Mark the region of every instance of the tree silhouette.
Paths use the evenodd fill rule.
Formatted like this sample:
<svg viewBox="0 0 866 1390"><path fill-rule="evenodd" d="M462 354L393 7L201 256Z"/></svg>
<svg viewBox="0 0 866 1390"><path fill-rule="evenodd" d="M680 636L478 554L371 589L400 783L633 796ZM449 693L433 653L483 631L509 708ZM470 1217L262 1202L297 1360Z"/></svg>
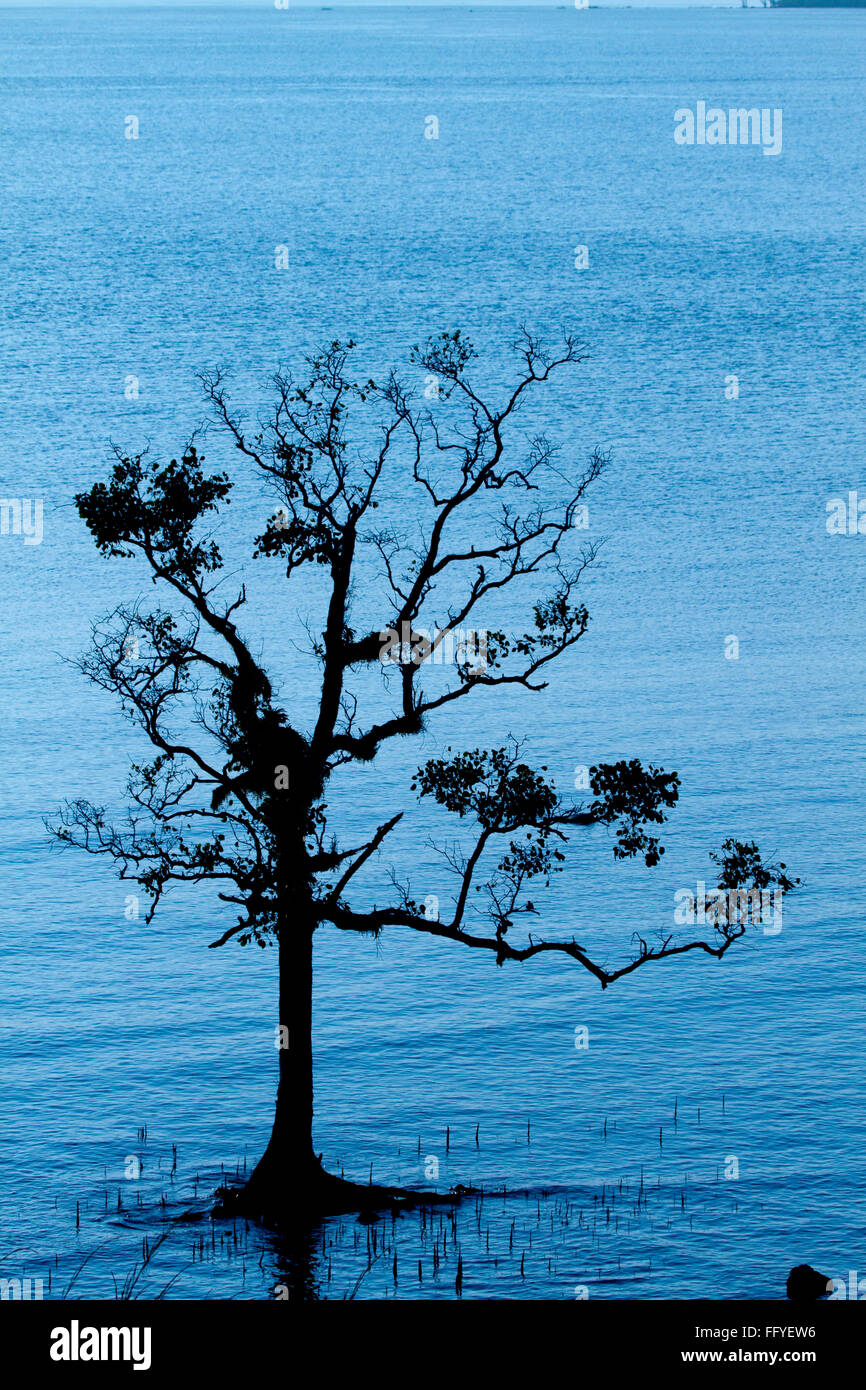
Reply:
<svg viewBox="0 0 866 1390"><path fill-rule="evenodd" d="M517 345L513 384L497 405L483 398L469 379L474 348L456 331L411 351L434 401L417 400L393 372L383 385L350 380L351 343L335 343L310 360L303 385L278 373L273 411L250 435L230 405L223 373L201 377L216 431L229 440L278 503L253 549L324 595L323 626L311 639L321 672L316 714L308 729L283 703L236 619L248 599L243 584L227 602L224 559L207 523L229 504L232 484L226 473L206 474L194 440L167 464L116 450L110 477L76 498L77 508L104 556L142 558L167 602L122 604L98 624L80 668L96 685L113 692L156 750L154 761L130 769L127 818L121 825L86 800L67 802L52 828L62 841L114 859L149 898L148 922L171 883L213 880L238 917L212 945L276 942L279 955L279 1023L290 1044L280 1049L275 1124L267 1147L244 1188L227 1195L236 1209L278 1223L297 1214L369 1204L370 1192L326 1173L313 1149L313 1059L311 1029L314 932L323 924L370 935L399 926L489 952L498 965L547 953L571 958L605 987L647 963L696 950L719 959L747 929L738 914L717 913L705 938L635 938L631 954L619 965L602 964L578 939L511 934L516 921L539 916L538 892L563 865L570 834L600 824L613 828L616 858L642 857L651 868L664 852L655 831L678 799L678 775L632 760L590 768L591 797L584 805L561 800L545 770L530 769L513 740L432 758L419 768L411 788L470 826L470 849L445 851L458 885L451 914L441 917L413 900L392 870L387 904L360 906L354 890L370 894L369 865L406 812L402 806L354 847L343 846L330 828L326 792L341 765L372 761L389 741L418 735L456 702L487 700L505 686L542 693L546 669L580 640L589 618L576 592L596 547L575 551L582 500L608 462L599 450L569 479L546 435L521 439L513 420L525 398L559 370L580 364L586 354L571 336L553 354L526 331ZM764 864L755 844L727 840L717 858L722 888L793 887L782 865ZM516 625L458 645L432 693L425 678L441 649L507 592ZM386 518L395 488L411 500L411 524L402 528ZM448 608L442 628L428 626L434 598ZM361 583L372 559L376 585ZM370 672L382 678L370 696Z"/></svg>

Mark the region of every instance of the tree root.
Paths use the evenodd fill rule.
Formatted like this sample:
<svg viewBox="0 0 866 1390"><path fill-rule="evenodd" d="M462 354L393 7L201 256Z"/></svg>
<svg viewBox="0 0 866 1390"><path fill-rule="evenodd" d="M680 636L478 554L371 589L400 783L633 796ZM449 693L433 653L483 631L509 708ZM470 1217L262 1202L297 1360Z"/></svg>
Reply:
<svg viewBox="0 0 866 1390"><path fill-rule="evenodd" d="M396 1187L356 1183L331 1174L318 1165L301 1177L292 1177L284 1171L271 1177L257 1168L246 1184L222 1186L216 1193L217 1203L212 1214L218 1218L244 1217L278 1229L308 1227L321 1217L357 1212L361 1220L374 1220L378 1214L400 1212L428 1206L456 1205L467 1195L478 1190L460 1185L448 1193L418 1191Z"/></svg>

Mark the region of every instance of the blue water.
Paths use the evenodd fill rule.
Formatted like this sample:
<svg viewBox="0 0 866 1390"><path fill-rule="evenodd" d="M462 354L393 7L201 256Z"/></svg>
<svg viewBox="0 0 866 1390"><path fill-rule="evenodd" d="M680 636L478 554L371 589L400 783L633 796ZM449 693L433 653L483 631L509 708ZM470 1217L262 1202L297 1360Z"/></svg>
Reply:
<svg viewBox="0 0 866 1390"><path fill-rule="evenodd" d="M567 791L576 765L635 756L679 770L683 787L659 869L615 865L605 831L581 839L545 904L544 930L573 934L610 962L627 959L633 931L671 930L674 890L711 877L707 853L728 835L755 838L803 879L776 936L753 935L719 963L695 956L648 966L604 993L578 966L542 960L497 971L485 954L391 931L377 942L320 931L316 943L317 1148L346 1175L419 1185L469 1183L516 1192L462 1209L455 1229L422 1230L415 1216L380 1231L334 1221L317 1238L310 1277L321 1296L455 1296L455 1248L463 1250L465 1297L778 1297L790 1266L805 1260L833 1276L866 1270L866 1173L862 1137L866 730L864 724L866 539L828 536L824 505L864 480L863 236L866 229L866 17L850 11L292 10L4 10L0 13L3 299L0 333L0 476L4 496L45 499L43 544L2 536L2 865L3 1063L0 1274L50 1278L50 1293L111 1298L171 1215L200 1209L222 1173L255 1161L267 1138L275 1084L273 952L205 949L232 919L206 888L177 895L151 925L125 920L126 893L106 862L50 849L41 821L66 795L119 806L128 760L145 750L112 704L66 661L85 647L91 618L148 588L135 566L98 559L71 503L74 491L105 472L109 439L174 454L202 415L195 371L229 364L238 408L263 405L269 372L323 340L354 335L368 370L381 371L427 333L460 326L476 341L488 379L505 382L506 345L522 321L549 335L566 323L591 345L591 359L528 415L562 442L566 470L600 444L615 461L591 499L589 536L608 540L585 594L594 621L545 694L463 706L413 745L334 783L348 838L410 804L408 772L447 745L499 744L514 732ZM187 1297L268 1297L284 1276L280 1252L257 1232L212 1229L175 1224L133 1291ZM299 612L316 620L316 591L288 592L275 571L255 562L247 624L292 706L309 711L314 667L299 651ZM784 152L675 145L674 110L698 103L783 109ZM215 437L204 452L240 478L224 549L239 566L271 505ZM398 867L417 895L450 893L423 818L394 836ZM139 117L139 139L123 138L127 116ZM369 891L387 889L385 860Z"/></svg>

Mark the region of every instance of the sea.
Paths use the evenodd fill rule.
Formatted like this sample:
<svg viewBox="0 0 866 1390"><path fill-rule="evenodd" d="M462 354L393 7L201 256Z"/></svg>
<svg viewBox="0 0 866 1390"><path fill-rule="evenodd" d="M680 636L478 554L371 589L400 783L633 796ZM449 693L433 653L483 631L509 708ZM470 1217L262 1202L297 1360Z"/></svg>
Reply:
<svg viewBox="0 0 866 1390"><path fill-rule="evenodd" d="M857 10L736 8L246 8L0 8L0 249L0 492L41 523L0 536L2 666L0 1271L6 1295L57 1298L781 1299L788 1269L804 1261L853 1288L866 1273L866 1157L862 1119L866 1046L866 580L864 346L866 195L866 16ZM771 930L753 929L719 962L700 952L646 965L605 990L574 962L552 956L497 968L490 954L394 928L375 939L322 928L315 938L315 1144L329 1168L360 1181L475 1190L454 1211L326 1220L299 1252L251 1225L209 1219L213 1189L251 1169L269 1137L276 1081L274 951L210 946L234 921L208 884L176 890L153 919L107 859L59 849L44 826L65 799L85 798L122 816L127 768L148 750L110 695L90 685L75 664L94 622L123 602L156 600L137 562L100 557L75 509L74 495L109 472L113 448L174 458L206 416L198 373L224 367L235 409L253 422L272 397L271 378L333 340L354 340L362 379L396 369L423 400L425 374L410 361L413 343L458 328L475 345L477 380L497 399L517 371L512 345L524 327L552 343L565 330L586 343L586 360L545 387L514 427L516 455L543 429L568 481L596 447L611 455L575 542L604 542L581 586L591 624L538 694L516 689L464 701L372 764L335 773L328 798L345 844L404 809L392 851L369 868L367 899L388 901L389 871L447 912L455 888L446 857L467 827L417 806L412 771L447 749L519 745L565 794L580 799L585 767L629 757L679 772L682 786L658 867L616 862L608 829L580 830L531 921L533 936L573 937L611 967L673 930L676 894L715 877L709 854L730 836L755 842L801 880ZM321 592L251 554L273 499L213 428L200 449L237 481L231 513L216 522L230 591L246 580L249 602L238 618L302 729L312 719ZM699 103L702 113L752 107L776 120L782 147L674 138ZM410 545L424 519L404 473L391 485ZM357 627L384 625L383 589L358 590Z"/></svg>

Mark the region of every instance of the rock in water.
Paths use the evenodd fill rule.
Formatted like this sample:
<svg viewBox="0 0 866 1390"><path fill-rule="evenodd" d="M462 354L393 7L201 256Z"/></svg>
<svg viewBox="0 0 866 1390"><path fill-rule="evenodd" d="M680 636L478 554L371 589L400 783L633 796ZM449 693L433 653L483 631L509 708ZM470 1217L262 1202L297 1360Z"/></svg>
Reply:
<svg viewBox="0 0 866 1390"><path fill-rule="evenodd" d="M786 1292L789 1299L801 1301L813 1301L825 1296L832 1290L832 1280L817 1271L809 1265L798 1265L791 1270L787 1279Z"/></svg>

